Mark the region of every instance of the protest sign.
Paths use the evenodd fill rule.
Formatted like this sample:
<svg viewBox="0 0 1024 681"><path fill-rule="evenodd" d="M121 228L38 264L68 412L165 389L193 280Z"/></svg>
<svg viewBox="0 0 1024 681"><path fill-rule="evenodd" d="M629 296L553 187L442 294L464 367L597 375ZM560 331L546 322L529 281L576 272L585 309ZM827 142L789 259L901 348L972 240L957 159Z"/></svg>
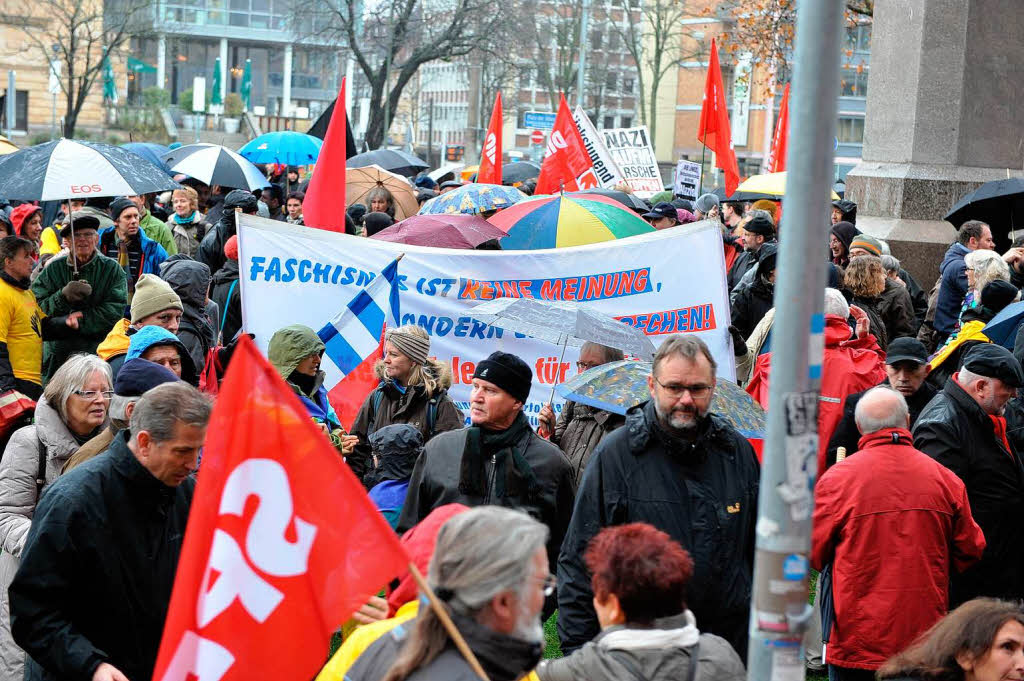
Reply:
<svg viewBox="0 0 1024 681"><path fill-rule="evenodd" d="M700 193L700 189L702 169L699 163L681 159L677 164L674 185L674 194L682 198L693 201L697 199Z"/></svg>
<svg viewBox="0 0 1024 681"><path fill-rule="evenodd" d="M623 181L622 173L605 145L595 126L581 107L577 106L573 113L573 117L585 147L592 161L595 173L601 186L605 188L612 188L618 183Z"/></svg>
<svg viewBox="0 0 1024 681"><path fill-rule="evenodd" d="M663 190L661 175L646 126L630 128L606 129L601 134L605 145L625 180L633 190L634 194L643 198L648 198Z"/></svg>
<svg viewBox="0 0 1024 681"><path fill-rule="evenodd" d="M497 349L521 356L534 371L533 389L525 409L534 426L541 406L549 400L552 387L575 374L579 348L569 347L562 359L560 347L471 321L465 314L475 305L502 296L532 297L546 300L575 301L643 329L657 346L672 332L695 333L707 343L718 364L719 375L733 381L736 372L728 333L729 313L720 227L709 221L613 241L568 248L530 251L477 251L442 249L405 245L297 227L250 216L240 216L240 274L245 332L252 333L263 351L275 330L296 322L318 330L401 253L406 253L398 267L400 321L421 325L431 337L430 353L452 369L453 383L449 393L458 406L466 411L475 364ZM328 374L324 386L329 390L340 380L340 373L325 355L322 367Z"/></svg>

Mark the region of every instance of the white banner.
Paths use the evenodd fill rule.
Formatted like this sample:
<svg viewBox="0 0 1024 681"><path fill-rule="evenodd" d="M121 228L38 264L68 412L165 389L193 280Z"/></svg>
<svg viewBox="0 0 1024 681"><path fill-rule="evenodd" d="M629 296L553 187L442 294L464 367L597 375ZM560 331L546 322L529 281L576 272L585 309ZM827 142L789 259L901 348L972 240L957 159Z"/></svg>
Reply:
<svg viewBox="0 0 1024 681"><path fill-rule="evenodd" d="M240 277L244 326L264 352L275 330L298 322L318 331L400 252L406 254L398 266L402 323L417 323L431 335L431 354L451 367L454 380L450 393L457 405L466 411L474 365L497 349L516 354L526 361L534 372L533 390L525 410L534 426L541 406L550 399L552 387L577 373L578 348L569 347L562 358L560 347L474 322L464 314L478 303L505 295L578 302L644 329L656 346L672 332L696 333L709 345L723 378L734 380L735 371L728 330L729 314L720 226L709 220L620 240L570 248L532 251L475 251L442 249L396 244L242 216L240 229ZM339 381L339 370L324 356L328 391Z"/></svg>
<svg viewBox="0 0 1024 681"><path fill-rule="evenodd" d="M642 198L649 198L664 189L658 163L651 144L649 134L646 126L632 128L604 129L601 134L605 144L626 182L631 186L634 194Z"/></svg>
<svg viewBox="0 0 1024 681"><path fill-rule="evenodd" d="M752 63L753 56L751 52L740 52L734 71L734 75L731 118L730 123L731 140L734 147L746 146L748 141L750 95L751 87Z"/></svg>
<svg viewBox="0 0 1024 681"><path fill-rule="evenodd" d="M614 159L606 147L594 125L582 108L578 105L573 114L573 118L583 140L584 144L593 164L595 173L601 186L605 188L612 188L618 183L623 181L623 176Z"/></svg>
<svg viewBox="0 0 1024 681"><path fill-rule="evenodd" d="M698 198L700 188L702 169L699 163L681 159L677 163L674 185L674 194L682 198L694 201Z"/></svg>

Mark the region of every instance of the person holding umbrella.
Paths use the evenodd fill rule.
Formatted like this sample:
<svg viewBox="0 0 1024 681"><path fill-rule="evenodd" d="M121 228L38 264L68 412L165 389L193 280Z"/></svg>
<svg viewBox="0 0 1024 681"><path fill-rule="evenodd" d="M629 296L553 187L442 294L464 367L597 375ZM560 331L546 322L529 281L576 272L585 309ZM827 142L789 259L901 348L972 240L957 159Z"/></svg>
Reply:
<svg viewBox="0 0 1024 681"><path fill-rule="evenodd" d="M205 235L194 258L210 267L211 274L216 274L225 263L224 246L229 239L236 234L237 227L236 216L237 212L250 215L255 215L257 211L257 199L251 192L239 189L235 189L228 193L223 203L224 213L214 228Z"/></svg>
<svg viewBox="0 0 1024 681"><path fill-rule="evenodd" d="M44 342L42 375L44 385L70 355L80 352L93 354L110 329L122 318L127 301L127 282L123 271L116 261L101 254L97 249L99 238L99 220L92 215L73 212L69 225L61 230L60 237L70 242L70 253L55 256L41 271L31 287L42 310L47 316L65 316L77 311L82 313L78 330L71 338Z"/></svg>

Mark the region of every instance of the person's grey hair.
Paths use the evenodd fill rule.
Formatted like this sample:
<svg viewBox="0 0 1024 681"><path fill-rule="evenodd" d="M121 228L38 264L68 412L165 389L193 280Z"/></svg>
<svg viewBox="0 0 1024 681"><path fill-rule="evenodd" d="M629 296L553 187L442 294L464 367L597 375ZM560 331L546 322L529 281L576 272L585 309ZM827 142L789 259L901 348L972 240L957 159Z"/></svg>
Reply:
<svg viewBox="0 0 1024 681"><path fill-rule="evenodd" d="M130 421L130 431L133 438L143 431L147 432L156 443L170 441L174 436L175 427L177 423L203 428L207 427L212 407L210 400L196 389L184 382L178 381L161 384L147 391L138 401L132 413Z"/></svg>
<svg viewBox="0 0 1024 681"><path fill-rule="evenodd" d="M544 548L548 539L548 528L524 512L498 506L481 506L455 516L444 523L437 537L435 550L429 566L429 582L433 588L448 591L453 595L446 601L456 613L472 617L481 612L495 596L507 591L522 592L532 573L532 558L538 549Z"/></svg>
<svg viewBox="0 0 1024 681"><path fill-rule="evenodd" d="M594 350L602 357L602 363L608 363L616 361L620 361L624 359L624 354L622 350L603 345L593 342L587 341L583 345L580 350L581 355L589 350Z"/></svg>
<svg viewBox="0 0 1024 681"><path fill-rule="evenodd" d="M708 361L711 366L713 374L717 369L717 364L708 347L700 338L689 334L673 334L666 339L658 349L653 359L652 374L656 375L660 364L671 355L676 355L692 361L696 360L698 354L702 354Z"/></svg>
<svg viewBox="0 0 1024 681"><path fill-rule="evenodd" d="M1010 281L1009 267L999 254L989 249L978 249L965 255L965 265L974 271L974 275L976 296L990 283L997 280Z"/></svg>
<svg viewBox="0 0 1024 681"><path fill-rule="evenodd" d="M826 288L824 296L824 314L832 314L847 319L850 314L849 304L839 290L832 288Z"/></svg>
<svg viewBox="0 0 1024 681"><path fill-rule="evenodd" d="M129 428L129 419L127 415L127 409L128 405L136 403L141 398L137 396L123 396L114 394L111 400L108 412L111 424L115 430L123 430Z"/></svg>
<svg viewBox="0 0 1024 681"><path fill-rule="evenodd" d="M988 377L977 374L965 368L961 368L957 375L957 381L962 387L967 388L972 387L978 380L992 380L991 377Z"/></svg>
<svg viewBox="0 0 1024 681"><path fill-rule="evenodd" d="M902 394L888 386L877 386L867 391L858 402L854 414L856 424L860 432L865 435L889 428L907 428L909 411L905 399ZM866 413L872 402L883 394L894 399L895 404L880 417L876 417ZM872 396L876 396L873 400Z"/></svg>
<svg viewBox="0 0 1024 681"><path fill-rule="evenodd" d="M750 216L750 219L753 219L759 216L767 219L774 227L775 223L775 219L770 211L760 209L757 209L746 212L745 216Z"/></svg>
<svg viewBox="0 0 1024 681"><path fill-rule="evenodd" d="M901 268L901 264L898 259L891 255L882 255L881 258L882 265L887 273L891 272L898 273Z"/></svg>
<svg viewBox="0 0 1024 681"><path fill-rule="evenodd" d="M43 394L48 404L56 410L61 420L66 422L67 417L66 404L71 395L77 390L81 390L95 372L102 375L106 383L105 390L110 390L112 383L112 373L110 365L96 355L84 354L74 354L59 367L47 384Z"/></svg>

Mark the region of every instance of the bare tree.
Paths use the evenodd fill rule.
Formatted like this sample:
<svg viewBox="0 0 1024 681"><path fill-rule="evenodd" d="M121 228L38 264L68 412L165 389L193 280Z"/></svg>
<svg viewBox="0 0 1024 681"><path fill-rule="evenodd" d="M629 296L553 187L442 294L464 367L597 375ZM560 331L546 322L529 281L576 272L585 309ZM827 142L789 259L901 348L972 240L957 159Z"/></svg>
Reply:
<svg viewBox="0 0 1024 681"><path fill-rule="evenodd" d="M131 37L142 34L142 18L147 15L153 5L147 0L118 0L105 3L99 0L7 0L0 16L0 21L21 30L28 40L32 53L38 57L40 63L47 64L54 58L62 63L62 72L59 82L65 102L64 135L70 139L74 135L79 115L89 95L102 75L104 67L104 51L113 58L118 55Z"/></svg>
<svg viewBox="0 0 1024 681"><path fill-rule="evenodd" d="M367 3L360 0L326 0L313 3L295 3L291 15L292 30L300 37L309 37L346 46L369 86L369 115L365 139L370 148L377 148L383 143L403 92L423 64L437 60L450 60L467 55L488 39L503 19L492 3L485 0L447 0L433 4L420 0L385 0L375 3Z"/></svg>

